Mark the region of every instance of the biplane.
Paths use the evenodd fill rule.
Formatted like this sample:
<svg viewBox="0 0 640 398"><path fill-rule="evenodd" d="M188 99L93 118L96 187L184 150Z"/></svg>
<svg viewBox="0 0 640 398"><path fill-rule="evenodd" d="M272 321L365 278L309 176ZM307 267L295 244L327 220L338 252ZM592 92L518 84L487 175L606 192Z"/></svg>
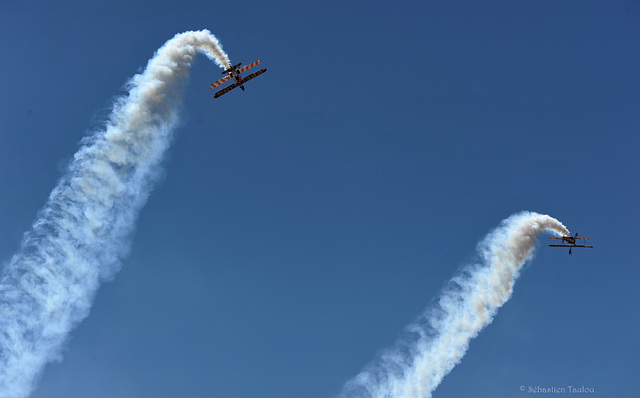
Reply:
<svg viewBox="0 0 640 398"><path fill-rule="evenodd" d="M584 238L578 237L578 232L573 236L551 237L549 239L556 240L561 240L561 244L550 244L549 247L569 247L569 255L573 254L572 253L572 248L594 248L591 245L577 244L577 241L582 240L592 240L589 238Z"/></svg>
<svg viewBox="0 0 640 398"><path fill-rule="evenodd" d="M262 61L258 60L250 64L240 68L241 63L231 66L221 73L228 75L211 84L210 89L212 89L219 86L233 78L236 82L218 91L214 94L214 98L217 98L223 95L237 87L240 87L244 92L244 83L264 73L268 69L264 68L245 77L240 76L242 73L261 63Z"/></svg>

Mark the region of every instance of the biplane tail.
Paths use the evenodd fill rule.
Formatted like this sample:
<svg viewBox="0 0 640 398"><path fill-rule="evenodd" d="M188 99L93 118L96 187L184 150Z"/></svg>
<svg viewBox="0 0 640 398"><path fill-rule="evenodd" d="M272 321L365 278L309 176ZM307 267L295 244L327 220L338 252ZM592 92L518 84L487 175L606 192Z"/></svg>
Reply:
<svg viewBox="0 0 640 398"><path fill-rule="evenodd" d="M232 66L225 70L220 74L223 74L228 73L238 68L242 63L238 63L238 64Z"/></svg>

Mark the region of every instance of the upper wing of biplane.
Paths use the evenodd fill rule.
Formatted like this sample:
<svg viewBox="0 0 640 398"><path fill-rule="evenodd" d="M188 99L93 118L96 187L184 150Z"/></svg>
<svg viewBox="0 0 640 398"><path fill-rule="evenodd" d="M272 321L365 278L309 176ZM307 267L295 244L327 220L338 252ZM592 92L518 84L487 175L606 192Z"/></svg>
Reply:
<svg viewBox="0 0 640 398"><path fill-rule="evenodd" d="M238 70L240 74L241 73L242 73L253 67L254 67L261 63L261 60L257 60L250 64L246 65ZM242 79L245 80L247 79Z"/></svg>
<svg viewBox="0 0 640 398"><path fill-rule="evenodd" d="M231 77L232 76L228 75L211 84L210 89L212 89L219 86L229 80Z"/></svg>

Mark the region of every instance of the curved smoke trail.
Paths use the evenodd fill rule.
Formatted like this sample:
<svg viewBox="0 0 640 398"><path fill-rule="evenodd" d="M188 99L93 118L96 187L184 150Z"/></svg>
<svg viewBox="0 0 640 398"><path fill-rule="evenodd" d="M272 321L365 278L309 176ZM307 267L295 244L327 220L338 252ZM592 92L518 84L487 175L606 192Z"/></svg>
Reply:
<svg viewBox="0 0 640 398"><path fill-rule="evenodd" d="M407 328L407 337L400 340L389 350L346 385L341 397L418 398L429 397L442 380L461 360L468 348L470 340L476 337L483 328L491 323L497 311L511 296L514 284L524 263L533 257L538 235L546 229L563 235L569 235L567 228L551 216L527 212L514 215L503 221L500 227L490 233L478 247L481 263L463 268L462 273L451 280L449 286L441 295L438 305L422 314L416 322Z"/></svg>
<svg viewBox="0 0 640 398"><path fill-rule="evenodd" d="M133 77L127 86L129 93L116 101L106 126L83 140L83 145L75 155L67 174L62 177L30 231L26 233L20 249L5 266L0 283L0 398L23 398L30 393L45 364L60 357L60 351L67 335L88 314L94 296L101 281L112 278L120 266L120 261L126 254L137 214L144 204L157 177L158 168L177 122L183 87L196 52L203 53L222 67L229 67L229 61L216 38L207 30L178 34L157 51L143 72Z"/></svg>

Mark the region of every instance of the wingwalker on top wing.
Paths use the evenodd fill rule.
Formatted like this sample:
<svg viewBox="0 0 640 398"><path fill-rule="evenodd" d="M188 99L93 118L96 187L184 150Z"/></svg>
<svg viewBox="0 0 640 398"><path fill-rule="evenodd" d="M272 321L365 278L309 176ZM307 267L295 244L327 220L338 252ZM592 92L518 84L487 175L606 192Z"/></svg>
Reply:
<svg viewBox="0 0 640 398"><path fill-rule="evenodd" d="M577 232L574 236L550 237L550 239L557 240L561 240L561 244L550 244L549 247L569 247L569 255L573 254L572 253L572 248L593 248L593 246L587 245L582 245L576 244L576 240L592 240L589 238L579 238Z"/></svg>
<svg viewBox="0 0 640 398"><path fill-rule="evenodd" d="M240 74L261 63L262 61L258 60L239 69L241 63L230 67L221 73L223 74L227 73L228 75L210 85L210 89L217 87L226 82L232 78L236 81L232 84L218 91L214 94L214 98L217 98L225 94L238 86L244 91L243 83L244 83L258 76L266 71L266 68L260 70L243 78Z"/></svg>

